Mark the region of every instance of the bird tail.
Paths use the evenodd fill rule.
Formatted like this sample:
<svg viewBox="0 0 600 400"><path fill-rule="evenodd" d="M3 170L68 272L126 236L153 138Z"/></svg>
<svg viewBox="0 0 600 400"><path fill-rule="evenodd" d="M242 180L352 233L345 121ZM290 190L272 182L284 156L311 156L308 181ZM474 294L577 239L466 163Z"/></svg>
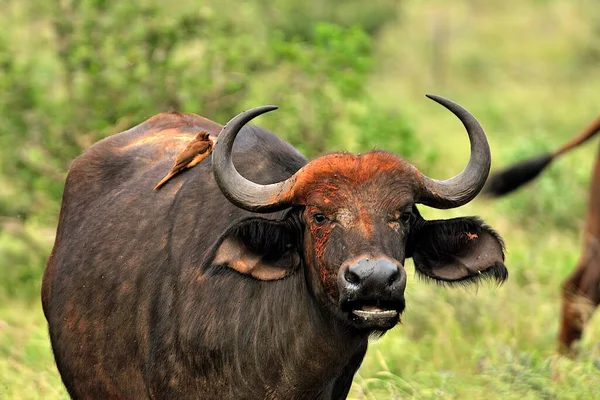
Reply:
<svg viewBox="0 0 600 400"><path fill-rule="evenodd" d="M157 190L158 189L168 181L171 177L175 175L175 174L171 172L165 176L154 188L153 190Z"/></svg>
<svg viewBox="0 0 600 400"><path fill-rule="evenodd" d="M487 181L482 193L489 197L500 197L510 193L537 177L552 161L574 149L586 142L596 135L600 130L600 115L595 120L586 127L580 134L561 145L555 150L551 152L547 152L524 161L519 162L492 174Z"/></svg>

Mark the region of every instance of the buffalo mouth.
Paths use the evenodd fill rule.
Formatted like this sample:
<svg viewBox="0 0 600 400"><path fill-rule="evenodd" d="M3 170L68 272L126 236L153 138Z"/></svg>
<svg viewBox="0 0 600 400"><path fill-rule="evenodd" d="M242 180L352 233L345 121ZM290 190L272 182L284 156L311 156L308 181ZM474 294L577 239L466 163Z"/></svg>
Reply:
<svg viewBox="0 0 600 400"><path fill-rule="evenodd" d="M342 308L354 322L371 323L378 325L382 324L387 325L391 323L396 324L405 306L403 301L376 300L366 299L364 300L357 300L347 301L343 303Z"/></svg>

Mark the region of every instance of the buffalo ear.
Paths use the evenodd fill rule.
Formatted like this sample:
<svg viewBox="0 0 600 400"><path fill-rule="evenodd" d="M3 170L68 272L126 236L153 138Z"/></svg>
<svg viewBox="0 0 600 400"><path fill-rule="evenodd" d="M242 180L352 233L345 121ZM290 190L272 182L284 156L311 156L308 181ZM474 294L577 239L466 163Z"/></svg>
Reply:
<svg viewBox="0 0 600 400"><path fill-rule="evenodd" d="M482 221L475 217L464 217L447 220L423 221L413 234L411 250L415 266L418 273L434 280L445 282L463 282L476 281L480 279L493 279L500 283L504 282L508 276L508 272L504 264L504 245L500 236Z"/></svg>
<svg viewBox="0 0 600 400"><path fill-rule="evenodd" d="M266 281L281 279L295 272L300 265L301 258L298 249L297 232L288 224L284 221L275 221L262 218L249 218L233 224L219 240L212 252L210 263L215 266L226 266L242 274Z"/></svg>

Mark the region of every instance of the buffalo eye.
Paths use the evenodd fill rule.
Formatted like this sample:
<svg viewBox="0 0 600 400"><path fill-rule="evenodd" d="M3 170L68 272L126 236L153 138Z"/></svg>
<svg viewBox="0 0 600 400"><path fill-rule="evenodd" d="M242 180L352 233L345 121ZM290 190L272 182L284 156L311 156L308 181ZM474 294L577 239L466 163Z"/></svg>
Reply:
<svg viewBox="0 0 600 400"><path fill-rule="evenodd" d="M406 224L411 222L412 220L413 215L412 212L408 211L404 211L400 216L400 220L401 222Z"/></svg>
<svg viewBox="0 0 600 400"><path fill-rule="evenodd" d="M321 225L327 221L327 217L322 213L316 213L312 215L312 218L316 225Z"/></svg>

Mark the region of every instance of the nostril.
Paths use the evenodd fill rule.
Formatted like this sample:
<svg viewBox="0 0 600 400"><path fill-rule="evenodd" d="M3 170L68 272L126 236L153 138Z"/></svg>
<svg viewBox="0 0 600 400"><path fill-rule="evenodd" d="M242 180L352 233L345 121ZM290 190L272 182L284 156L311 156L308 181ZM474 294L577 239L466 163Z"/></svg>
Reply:
<svg viewBox="0 0 600 400"><path fill-rule="evenodd" d="M355 285L359 284L360 280L360 277L355 273L349 270L347 270L344 275L345 280L350 283Z"/></svg>
<svg viewBox="0 0 600 400"><path fill-rule="evenodd" d="M394 271L393 271L388 280L388 285L390 286L397 282L399 280L400 276L400 271L398 268Z"/></svg>

